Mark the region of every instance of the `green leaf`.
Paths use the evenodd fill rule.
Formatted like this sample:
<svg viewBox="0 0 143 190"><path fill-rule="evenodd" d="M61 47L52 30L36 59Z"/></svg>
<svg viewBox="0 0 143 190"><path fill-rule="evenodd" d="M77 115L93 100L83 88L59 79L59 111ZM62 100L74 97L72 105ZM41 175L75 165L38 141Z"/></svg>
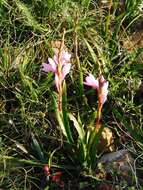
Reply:
<svg viewBox="0 0 143 190"><path fill-rule="evenodd" d="M63 89L62 104L62 108L63 120L66 134L69 142L72 143L73 141L73 139L69 123L69 120L67 108L67 98L66 89L66 85L64 81L63 85Z"/></svg>
<svg viewBox="0 0 143 190"><path fill-rule="evenodd" d="M32 141L32 145L33 149L37 155L38 157L41 161L45 161L44 154L39 143L35 137L33 133L31 133Z"/></svg>
<svg viewBox="0 0 143 190"><path fill-rule="evenodd" d="M67 137L67 136L64 125L62 115L62 113L58 111L58 107L57 102L56 93L51 92L53 93L51 93L53 100L54 108L58 122L63 134L63 135Z"/></svg>
<svg viewBox="0 0 143 190"><path fill-rule="evenodd" d="M132 136L136 141L141 143L142 145L143 143L143 138L138 131L133 129L131 125L127 120L123 114L119 113L120 112L115 109L113 109L113 112L120 121L130 133Z"/></svg>
<svg viewBox="0 0 143 190"><path fill-rule="evenodd" d="M44 32L42 31L47 31L47 29L42 27L43 26L39 24L32 14L31 11L25 4L18 0L15 1L17 6L25 18L24 21L27 25L31 26L35 29Z"/></svg>
<svg viewBox="0 0 143 190"><path fill-rule="evenodd" d="M74 126L76 129L78 133L78 143L77 145L79 154L78 158L83 165L84 161L86 161L87 153L87 148L85 140L85 132L81 123L79 123L75 117L71 114L69 112L69 117L72 122L73 122Z"/></svg>
<svg viewBox="0 0 143 190"><path fill-rule="evenodd" d="M82 126L81 126L73 115L69 113L70 114L68 114L71 121L73 121L75 127L78 133L80 140L84 143L85 132L84 131Z"/></svg>
<svg viewBox="0 0 143 190"><path fill-rule="evenodd" d="M82 7L86 9L87 11L90 4L90 1L92 0L82 0L81 3Z"/></svg>
<svg viewBox="0 0 143 190"><path fill-rule="evenodd" d="M69 143L73 143L73 139L71 131L69 124L68 112L67 111L67 99L66 90L66 86L67 85L63 84L63 88L62 103L62 111L59 111L57 101L57 99L56 99L54 94L52 94L53 99L54 103L54 107L56 114L58 122L64 136L66 136L67 139Z"/></svg>

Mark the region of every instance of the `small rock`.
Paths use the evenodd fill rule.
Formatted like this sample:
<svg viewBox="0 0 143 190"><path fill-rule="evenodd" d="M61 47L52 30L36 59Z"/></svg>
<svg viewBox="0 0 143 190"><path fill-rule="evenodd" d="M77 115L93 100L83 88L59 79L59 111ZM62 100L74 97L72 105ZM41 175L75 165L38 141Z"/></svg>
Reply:
<svg viewBox="0 0 143 190"><path fill-rule="evenodd" d="M130 183L131 176L132 172L131 166L132 166L134 161L129 152L127 151L129 150L121 150L114 152L103 155L100 159L98 163L98 166L101 168L105 170L106 174L113 174L111 173L119 174L119 176L126 180L126 181Z"/></svg>

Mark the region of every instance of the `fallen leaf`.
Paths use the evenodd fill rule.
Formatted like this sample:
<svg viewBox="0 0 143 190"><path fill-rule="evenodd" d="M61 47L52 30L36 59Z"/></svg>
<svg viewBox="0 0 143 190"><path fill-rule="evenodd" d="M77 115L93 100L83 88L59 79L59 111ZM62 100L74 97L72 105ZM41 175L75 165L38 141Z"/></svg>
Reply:
<svg viewBox="0 0 143 190"><path fill-rule="evenodd" d="M55 50L53 51L58 50L59 50L61 46L62 41L58 40L54 40L49 43L51 43L51 47ZM63 49L66 51L68 51L68 49L65 44L64 45Z"/></svg>
<svg viewBox="0 0 143 190"><path fill-rule="evenodd" d="M102 132L99 145L98 148L99 151L113 152L115 149L114 141L114 137L113 133L110 128L105 127Z"/></svg>

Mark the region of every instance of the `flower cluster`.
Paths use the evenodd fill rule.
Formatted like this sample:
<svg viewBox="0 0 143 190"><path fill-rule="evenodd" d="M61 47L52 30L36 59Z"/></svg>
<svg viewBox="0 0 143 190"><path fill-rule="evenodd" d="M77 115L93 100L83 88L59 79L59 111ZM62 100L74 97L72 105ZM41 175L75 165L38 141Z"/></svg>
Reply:
<svg viewBox="0 0 143 190"><path fill-rule="evenodd" d="M88 74L90 75L86 77L84 84L90 86L95 89L97 89L98 93L99 99L100 104L103 105L107 99L108 91L109 82L105 80L103 76L102 76L97 79L95 79L95 78L92 74Z"/></svg>
<svg viewBox="0 0 143 190"><path fill-rule="evenodd" d="M45 72L53 72L55 75L55 81L56 87L58 91L59 92L62 81L64 80L66 76L69 72L71 67L70 59L71 57L71 53L70 55L67 51L63 50L61 53L60 59L59 56L59 51L55 51L55 55L54 56L52 60L52 58L48 58L48 63L43 63L42 66L43 66L42 70ZM60 70L59 68L60 66Z"/></svg>

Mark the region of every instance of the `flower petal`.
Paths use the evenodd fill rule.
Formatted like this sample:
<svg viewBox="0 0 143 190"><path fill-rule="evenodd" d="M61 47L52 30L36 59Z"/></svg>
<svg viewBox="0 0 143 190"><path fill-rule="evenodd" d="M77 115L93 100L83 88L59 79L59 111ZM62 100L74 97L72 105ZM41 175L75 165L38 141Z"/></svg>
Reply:
<svg viewBox="0 0 143 190"><path fill-rule="evenodd" d="M69 63L70 62L71 54L70 55L67 51L63 51L62 54L62 60L67 63Z"/></svg>
<svg viewBox="0 0 143 190"><path fill-rule="evenodd" d="M55 72L56 72L57 66L54 60L50 58L48 58L49 65L51 65L52 70L50 71Z"/></svg>
<svg viewBox="0 0 143 190"><path fill-rule="evenodd" d="M90 75L86 77L84 84L92 87L95 89L99 89L99 81L95 79L95 78L92 74L88 74Z"/></svg>
<svg viewBox="0 0 143 190"><path fill-rule="evenodd" d="M60 83L58 75L55 73L55 83L58 93L60 89Z"/></svg>
<svg viewBox="0 0 143 190"><path fill-rule="evenodd" d="M53 73L53 69L51 65L46 63L43 63L42 66L42 71L47 72L48 72L52 71Z"/></svg>
<svg viewBox="0 0 143 190"><path fill-rule="evenodd" d="M71 64L69 63L67 64L65 64L62 69L62 77L63 81L64 79L68 73L69 73L71 68Z"/></svg>
<svg viewBox="0 0 143 190"><path fill-rule="evenodd" d="M102 105L104 104L107 99L108 91L109 82L107 81L106 80L103 84L103 86L101 88L100 101Z"/></svg>
<svg viewBox="0 0 143 190"><path fill-rule="evenodd" d="M57 65L59 61L58 58L58 54L55 54L53 58L54 61L56 65Z"/></svg>

